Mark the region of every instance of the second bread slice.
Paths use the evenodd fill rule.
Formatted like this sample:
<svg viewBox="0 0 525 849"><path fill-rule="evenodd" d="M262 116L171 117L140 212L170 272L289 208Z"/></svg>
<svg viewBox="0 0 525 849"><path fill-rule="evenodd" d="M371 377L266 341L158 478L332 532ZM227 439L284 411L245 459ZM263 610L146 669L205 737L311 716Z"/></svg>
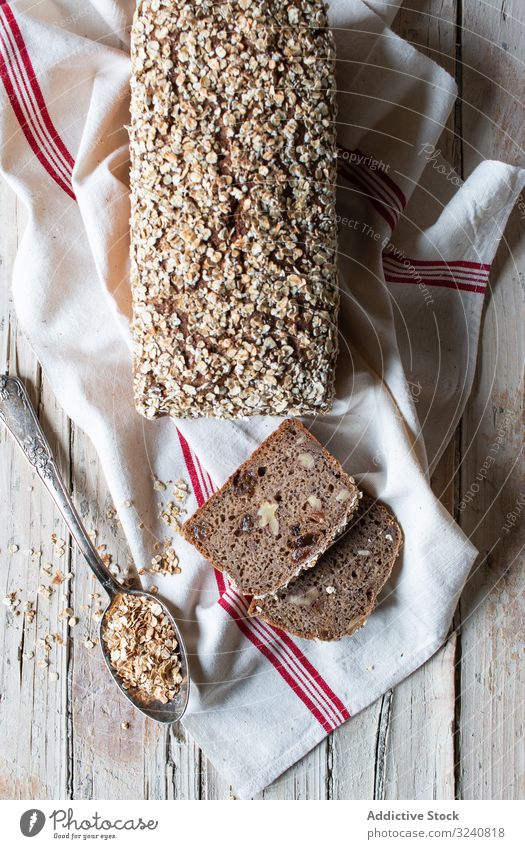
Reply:
<svg viewBox="0 0 525 849"><path fill-rule="evenodd" d="M365 495L360 503L358 511L343 535L319 561L315 568L301 575L278 593L259 600L253 600L249 609L249 615L261 618L273 625L297 636L308 639L335 640L353 633L363 625L374 608L380 591L389 577L399 553L403 540L402 529L384 504Z"/></svg>
<svg viewBox="0 0 525 849"><path fill-rule="evenodd" d="M352 478L348 476L340 464L310 433L299 421L292 419L286 421L260 445L252 455L228 480L183 526L182 533L217 569L228 573L236 587L247 595L263 596L284 586L302 571L312 566L345 527L356 508L360 494Z"/></svg>

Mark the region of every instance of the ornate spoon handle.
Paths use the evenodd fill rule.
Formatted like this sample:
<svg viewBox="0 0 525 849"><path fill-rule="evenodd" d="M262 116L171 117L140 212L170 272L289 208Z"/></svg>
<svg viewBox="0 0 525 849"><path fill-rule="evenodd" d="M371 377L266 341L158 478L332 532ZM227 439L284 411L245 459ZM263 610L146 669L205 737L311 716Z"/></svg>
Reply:
<svg viewBox="0 0 525 849"><path fill-rule="evenodd" d="M24 386L18 378L0 375L0 418L20 446L28 461L32 465L50 493L77 544L92 570L108 594L112 596L122 589L107 570L87 533L60 475L56 462Z"/></svg>

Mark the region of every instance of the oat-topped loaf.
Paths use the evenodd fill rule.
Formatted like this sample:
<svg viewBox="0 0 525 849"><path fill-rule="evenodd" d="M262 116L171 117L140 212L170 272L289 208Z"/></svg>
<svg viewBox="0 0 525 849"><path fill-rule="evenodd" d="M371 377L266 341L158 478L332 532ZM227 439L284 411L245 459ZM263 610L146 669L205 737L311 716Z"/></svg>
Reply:
<svg viewBox="0 0 525 849"><path fill-rule="evenodd" d="M275 591L305 569L310 568L344 528L357 506L360 494L353 481L334 457L330 455L299 421L287 420L262 443L251 456L228 480L182 527L183 536L197 547L213 566L228 573L237 587L245 593L260 596Z"/></svg>
<svg viewBox="0 0 525 849"><path fill-rule="evenodd" d="M334 640L353 633L363 625L374 608L380 591L389 577L402 545L403 539L401 528L384 504L365 495L361 501L357 511L341 538L322 556L314 568L304 573L275 595L253 600L249 610L250 615L259 617L297 636L309 639Z"/></svg>
<svg viewBox="0 0 525 849"><path fill-rule="evenodd" d="M162 415L235 417L256 414L302 414L328 410L331 406L337 342L337 308L335 185L336 175L334 45L322 0L141 0L132 28L131 128L131 275L134 309L134 386L137 409L149 418Z"/></svg>

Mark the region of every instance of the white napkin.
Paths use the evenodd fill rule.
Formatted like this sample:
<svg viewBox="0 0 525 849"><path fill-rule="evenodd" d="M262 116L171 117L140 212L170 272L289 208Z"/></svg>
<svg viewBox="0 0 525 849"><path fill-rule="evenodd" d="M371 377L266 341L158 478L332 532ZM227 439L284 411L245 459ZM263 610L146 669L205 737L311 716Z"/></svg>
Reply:
<svg viewBox="0 0 525 849"><path fill-rule="evenodd" d="M429 490L428 473L440 457L462 412L472 384L483 298L491 262L508 215L525 180L525 171L494 162L483 162L463 186L440 157L435 145L456 96L452 78L387 29L395 12L394 3L334 0L329 9L338 44L339 140L342 147L339 197L342 306L336 404L332 414L312 422L315 433L371 493L383 499L397 515L406 536L403 554L368 624L354 636L330 645L292 639L263 623L245 618L246 604L187 544L175 538L183 573L155 579L161 593L174 604L189 647L194 687L184 725L242 798L258 792L332 730L410 674L441 646L476 551ZM137 566L149 564L154 538L164 539L167 529L158 518L158 498L152 480L186 478L193 485L188 510L201 503L279 422L270 418L236 421L145 421L133 410L129 334L127 139L130 17L134 3L116 0L64 0L21 0L0 5L0 167L30 213L14 271L13 290L18 317L61 404L96 446L116 506L131 499L134 507L119 514Z"/></svg>

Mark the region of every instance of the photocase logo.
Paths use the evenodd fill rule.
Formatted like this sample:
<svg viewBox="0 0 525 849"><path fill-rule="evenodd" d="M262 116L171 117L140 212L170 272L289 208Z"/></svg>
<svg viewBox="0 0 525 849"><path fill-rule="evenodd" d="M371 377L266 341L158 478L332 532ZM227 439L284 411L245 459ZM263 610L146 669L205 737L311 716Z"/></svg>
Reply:
<svg viewBox="0 0 525 849"><path fill-rule="evenodd" d="M23 814L20 819L20 829L23 835L27 837L33 837L40 833L45 823L46 819L45 815L41 810L35 809L30 809Z"/></svg>

